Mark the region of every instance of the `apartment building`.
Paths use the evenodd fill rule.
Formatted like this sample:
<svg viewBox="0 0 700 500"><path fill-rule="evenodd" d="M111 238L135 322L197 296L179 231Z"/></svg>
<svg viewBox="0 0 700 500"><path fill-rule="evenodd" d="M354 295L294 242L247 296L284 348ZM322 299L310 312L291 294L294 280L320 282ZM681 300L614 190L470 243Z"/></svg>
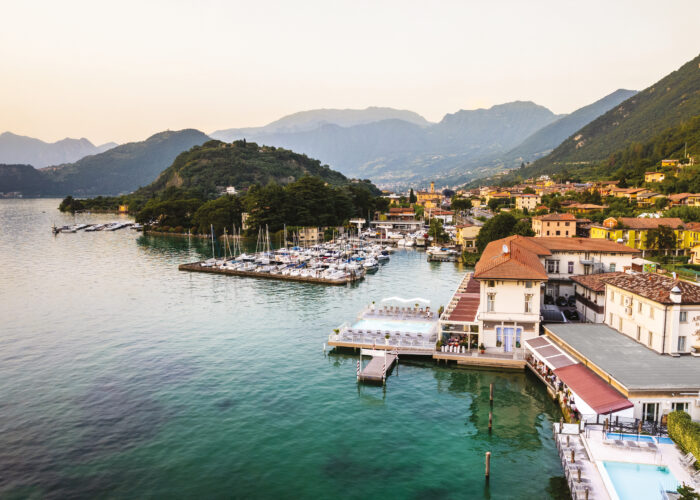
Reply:
<svg viewBox="0 0 700 500"><path fill-rule="evenodd" d="M574 215L567 213L562 214L558 213L553 213L532 218L532 228L536 237L576 237L576 218Z"/></svg>

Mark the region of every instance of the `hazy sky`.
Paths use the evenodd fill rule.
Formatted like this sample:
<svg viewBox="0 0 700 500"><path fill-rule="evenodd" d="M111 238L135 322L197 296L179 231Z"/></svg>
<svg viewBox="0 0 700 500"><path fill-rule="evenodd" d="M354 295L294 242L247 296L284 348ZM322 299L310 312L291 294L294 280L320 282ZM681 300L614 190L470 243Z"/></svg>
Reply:
<svg viewBox="0 0 700 500"><path fill-rule="evenodd" d="M558 113L570 112L619 88L643 89L698 54L697 22L700 18L700 0L508 1L419 1L212 1L0 1L0 129L52 141L67 137L86 137L95 142L141 140L157 131L192 127L207 132L222 128L263 125L290 112L323 107L360 108L375 105L413 110L436 122L446 113L517 100L531 100Z"/></svg>

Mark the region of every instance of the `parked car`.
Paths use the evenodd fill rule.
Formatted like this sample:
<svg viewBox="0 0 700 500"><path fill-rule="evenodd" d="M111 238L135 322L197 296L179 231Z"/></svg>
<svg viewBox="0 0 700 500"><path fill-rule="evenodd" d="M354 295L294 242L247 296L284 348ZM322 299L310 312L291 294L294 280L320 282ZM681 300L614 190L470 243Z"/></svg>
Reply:
<svg viewBox="0 0 700 500"><path fill-rule="evenodd" d="M544 304L554 304L554 299L552 295L545 295L544 298Z"/></svg>
<svg viewBox="0 0 700 500"><path fill-rule="evenodd" d="M556 305L562 307L566 307L568 303L566 297L562 296L558 296L556 300Z"/></svg>
<svg viewBox="0 0 700 500"><path fill-rule="evenodd" d="M577 306L576 305L576 299L575 295L572 295L568 297L568 306L573 307Z"/></svg>
<svg viewBox="0 0 700 500"><path fill-rule="evenodd" d="M579 316L578 311L574 309L575 310L563 310L563 313L567 320L572 321L579 321Z"/></svg>

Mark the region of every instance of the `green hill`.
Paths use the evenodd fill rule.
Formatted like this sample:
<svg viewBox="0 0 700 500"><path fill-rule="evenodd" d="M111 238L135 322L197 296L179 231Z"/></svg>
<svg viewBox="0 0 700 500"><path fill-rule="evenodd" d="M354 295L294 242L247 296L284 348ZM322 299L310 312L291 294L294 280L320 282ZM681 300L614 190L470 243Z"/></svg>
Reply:
<svg viewBox="0 0 700 500"><path fill-rule="evenodd" d="M340 173L333 170L314 159L285 149L258 145L252 142L236 141L230 144L215 140L210 140L202 145L193 147L177 156L170 167L164 170L153 183L139 190L135 194L157 193L171 187L198 191L206 198L215 196L221 187L232 186L239 190L247 188L254 184L265 185L269 183L288 184L305 176L319 177L331 185L340 186L349 184L350 180Z"/></svg>
<svg viewBox="0 0 700 500"><path fill-rule="evenodd" d="M127 193L152 182L165 169L170 165L179 153L209 140L208 136L194 129L187 129L179 131L167 131L156 134L143 141L130 143L118 146L103 153L86 157L74 163L40 170L50 183L50 192L45 194L63 194L86 195Z"/></svg>
<svg viewBox="0 0 700 500"><path fill-rule="evenodd" d="M41 194L46 188L47 182L40 172L30 165L6 164L0 164L0 193L15 192L21 192L22 194L31 196Z"/></svg>
<svg viewBox="0 0 700 500"><path fill-rule="evenodd" d="M580 162L595 162L603 160L610 154L634 142L646 141L665 130L678 125L683 121L700 114L700 55L650 87L640 92L585 126L560 145L549 155L541 160L542 165L558 164L563 165Z"/></svg>
<svg viewBox="0 0 700 500"><path fill-rule="evenodd" d="M693 118L700 115L700 55L650 87L631 97L571 135L548 155L523 168L515 170L498 178L481 179L472 184L495 182L503 184L512 184L524 179L541 175L581 175L585 178L591 178L595 175L610 175L622 166L620 161L629 161L631 157L626 151L631 148L641 152L646 144L655 144L658 150L662 146L663 136L692 135Z"/></svg>

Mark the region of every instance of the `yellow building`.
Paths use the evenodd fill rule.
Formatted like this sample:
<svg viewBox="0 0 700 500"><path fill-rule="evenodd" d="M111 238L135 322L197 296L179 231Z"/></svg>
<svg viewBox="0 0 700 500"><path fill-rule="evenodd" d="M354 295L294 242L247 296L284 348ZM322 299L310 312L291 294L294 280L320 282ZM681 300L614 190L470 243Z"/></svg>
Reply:
<svg viewBox="0 0 700 500"><path fill-rule="evenodd" d="M665 178L665 174L661 172L646 172L645 175L645 182L649 183L658 182L662 182Z"/></svg>
<svg viewBox="0 0 700 500"><path fill-rule="evenodd" d="M665 159L661 161L661 166L664 167L675 167L679 165L680 161L681 160L675 159Z"/></svg>
<svg viewBox="0 0 700 500"><path fill-rule="evenodd" d="M536 194L520 194L515 196L515 205L518 210L526 209L530 211L534 210L541 202L541 197Z"/></svg>
<svg viewBox="0 0 700 500"><path fill-rule="evenodd" d="M119 205L118 209L118 213L128 213L128 205L124 204L125 205Z"/></svg>
<svg viewBox="0 0 700 500"><path fill-rule="evenodd" d="M431 182L430 187L430 191L419 191L415 192L417 203L421 205L426 209L435 208L441 206L443 202L443 197L441 193L435 191L435 186L434 182Z"/></svg>
<svg viewBox="0 0 700 500"><path fill-rule="evenodd" d="M689 247L688 246L685 239L685 225L680 218L646 218L622 217L618 219L610 218L605 220L602 225L592 225L590 232L590 238L600 238L615 241L622 240L622 243L631 248L642 250L642 257L646 251L651 250L647 241L648 231L663 226L667 226L674 229L676 236L676 253Z"/></svg>
<svg viewBox="0 0 700 500"><path fill-rule="evenodd" d="M576 217L568 213L563 214L557 213L553 213L532 218L532 228L536 237L576 237Z"/></svg>
<svg viewBox="0 0 700 500"><path fill-rule="evenodd" d="M563 206L563 210L569 213L576 214L589 214L602 211L608 207L607 205L587 204L578 203L574 203L568 206L564 207Z"/></svg>
<svg viewBox="0 0 700 500"><path fill-rule="evenodd" d="M481 226L466 224L464 225L458 225L456 228L455 243L465 251L472 252L477 252L476 243L476 239L481 228Z"/></svg>

